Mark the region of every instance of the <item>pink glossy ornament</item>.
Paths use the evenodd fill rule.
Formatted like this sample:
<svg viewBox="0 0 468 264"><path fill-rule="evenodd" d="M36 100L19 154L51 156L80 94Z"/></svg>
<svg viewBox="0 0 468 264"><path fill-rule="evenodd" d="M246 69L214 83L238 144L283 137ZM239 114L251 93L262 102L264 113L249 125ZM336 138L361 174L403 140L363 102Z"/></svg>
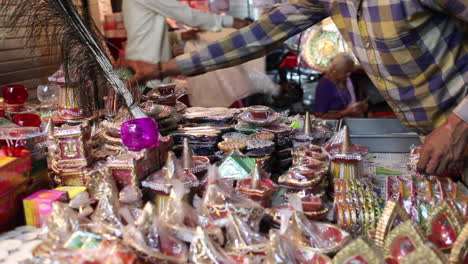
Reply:
<svg viewBox="0 0 468 264"><path fill-rule="evenodd" d="M28 98L28 93L27 88L23 85L10 84L8 85L4 85L3 88L2 93L5 103L12 105L21 105L25 103Z"/></svg>
<svg viewBox="0 0 468 264"><path fill-rule="evenodd" d="M29 113L21 113L23 114L18 114L13 117L12 121L16 124L22 127L38 127L40 126L42 122L39 116L35 114Z"/></svg>
<svg viewBox="0 0 468 264"><path fill-rule="evenodd" d="M159 144L159 131L157 123L151 118L141 118L137 119L131 120L122 124L121 129L121 136L123 144L131 150L135 151L139 151L143 149L149 149L153 148Z"/></svg>

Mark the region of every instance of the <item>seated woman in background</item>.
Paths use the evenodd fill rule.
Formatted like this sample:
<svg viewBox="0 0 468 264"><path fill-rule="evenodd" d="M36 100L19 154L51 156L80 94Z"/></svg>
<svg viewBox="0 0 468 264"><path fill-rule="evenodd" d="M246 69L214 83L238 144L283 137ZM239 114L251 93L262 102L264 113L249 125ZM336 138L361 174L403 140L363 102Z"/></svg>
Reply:
<svg viewBox="0 0 468 264"><path fill-rule="evenodd" d="M354 62L352 58L345 53L340 53L333 59L332 64L328 72L326 72L317 85L315 99L315 116L324 119L336 119L348 117L363 117L368 107L367 102L363 101L359 102L356 99L356 92L349 77L354 68Z"/></svg>

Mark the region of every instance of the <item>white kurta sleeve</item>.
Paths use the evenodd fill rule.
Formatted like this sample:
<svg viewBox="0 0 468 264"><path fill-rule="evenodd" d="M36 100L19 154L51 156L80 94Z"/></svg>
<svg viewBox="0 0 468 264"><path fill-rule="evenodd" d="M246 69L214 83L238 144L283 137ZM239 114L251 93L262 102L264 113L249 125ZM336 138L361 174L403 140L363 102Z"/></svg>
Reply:
<svg viewBox="0 0 468 264"><path fill-rule="evenodd" d="M168 17L179 21L187 25L192 27L196 27L201 29L214 32L219 31L224 27L233 27L234 18L231 16L226 16L213 14L199 11L193 9L188 6L181 3L175 0L134 0L144 6L165 17Z"/></svg>

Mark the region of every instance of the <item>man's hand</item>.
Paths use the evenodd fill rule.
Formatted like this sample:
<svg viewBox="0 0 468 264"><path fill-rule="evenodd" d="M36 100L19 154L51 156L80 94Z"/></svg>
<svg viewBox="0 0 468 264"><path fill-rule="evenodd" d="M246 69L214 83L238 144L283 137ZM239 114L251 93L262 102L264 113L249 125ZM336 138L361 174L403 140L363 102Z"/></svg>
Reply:
<svg viewBox="0 0 468 264"><path fill-rule="evenodd" d="M199 38L198 34L202 31L198 29L192 29L181 33L181 38L183 41L196 40Z"/></svg>
<svg viewBox="0 0 468 264"><path fill-rule="evenodd" d="M426 138L425 143L421 150L420 159L417 165L417 168L420 172L431 175L440 175L449 170L459 170L463 169L464 155L464 151L468 143L468 124L461 119L455 114L451 114L446 122L435 130Z"/></svg>
<svg viewBox="0 0 468 264"><path fill-rule="evenodd" d="M119 62L119 67L128 67L132 69L136 74L126 83L128 87L129 86L137 85L152 80L160 78L158 64L155 64L142 61L130 60L126 60L124 59Z"/></svg>
<svg viewBox="0 0 468 264"><path fill-rule="evenodd" d="M251 24L250 23L250 22L246 20L238 18L234 18L233 28L238 29L244 28L245 27Z"/></svg>

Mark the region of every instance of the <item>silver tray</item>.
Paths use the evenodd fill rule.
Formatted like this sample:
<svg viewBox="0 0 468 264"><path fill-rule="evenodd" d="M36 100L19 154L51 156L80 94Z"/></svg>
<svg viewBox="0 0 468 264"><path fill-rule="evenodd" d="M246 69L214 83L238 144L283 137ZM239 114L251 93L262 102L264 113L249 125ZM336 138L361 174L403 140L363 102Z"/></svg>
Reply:
<svg viewBox="0 0 468 264"><path fill-rule="evenodd" d="M405 153L409 152L412 145L416 146L421 145L421 142L419 136L401 123L398 119L372 119L350 118L341 120L339 128L343 128L344 124L348 126L352 143L366 146L370 148L370 152L381 153Z"/></svg>

